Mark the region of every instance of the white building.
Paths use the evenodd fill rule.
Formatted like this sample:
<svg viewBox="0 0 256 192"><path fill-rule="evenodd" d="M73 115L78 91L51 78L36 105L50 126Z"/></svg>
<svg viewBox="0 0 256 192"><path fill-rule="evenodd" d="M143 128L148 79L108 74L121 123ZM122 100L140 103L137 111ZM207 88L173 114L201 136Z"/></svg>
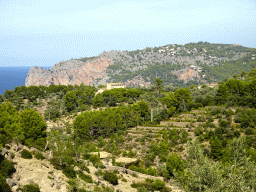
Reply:
<svg viewBox="0 0 256 192"><path fill-rule="evenodd" d="M107 83L107 90L109 90L115 88L124 88L124 84L122 83Z"/></svg>
<svg viewBox="0 0 256 192"><path fill-rule="evenodd" d="M107 83L107 87L105 88L100 89L95 93L97 94L101 94L103 91L108 90L115 88L125 88L123 83Z"/></svg>

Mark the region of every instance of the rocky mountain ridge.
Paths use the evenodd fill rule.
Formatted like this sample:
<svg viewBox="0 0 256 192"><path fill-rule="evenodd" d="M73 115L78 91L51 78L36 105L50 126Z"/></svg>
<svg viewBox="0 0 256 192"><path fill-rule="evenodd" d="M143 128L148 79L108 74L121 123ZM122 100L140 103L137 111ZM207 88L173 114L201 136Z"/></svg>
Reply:
<svg viewBox="0 0 256 192"><path fill-rule="evenodd" d="M87 58L74 59L66 61L61 61L56 64L49 70L38 67L32 67L29 72L25 82L25 86L38 85L48 86L51 84L73 85L83 83L87 85L94 85L105 84L108 82L122 82L128 85L139 86L149 86L160 73L164 81L165 76L167 79L171 76L175 79L186 82L190 80L194 80L198 81L204 79L204 74L201 69L204 65L211 66L225 61L236 60L246 55L249 51L245 48L239 45L214 44L198 42L200 43L192 43L184 45L168 45L156 48L147 48L142 50L130 51L114 51L104 52L95 57ZM147 70L152 66L156 66L159 65L174 66L174 68L167 74L161 71L150 71L150 74L140 74Z"/></svg>

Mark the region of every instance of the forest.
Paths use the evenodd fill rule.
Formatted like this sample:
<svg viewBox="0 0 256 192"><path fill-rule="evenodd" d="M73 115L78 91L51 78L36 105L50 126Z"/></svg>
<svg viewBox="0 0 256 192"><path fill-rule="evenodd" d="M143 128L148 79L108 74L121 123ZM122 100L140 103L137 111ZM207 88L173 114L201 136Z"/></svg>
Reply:
<svg viewBox="0 0 256 192"><path fill-rule="evenodd" d="M256 151L256 132L255 128L256 122L256 69L251 70L233 74L232 78L221 81L217 87L211 88L203 84L199 90L197 85L193 84L186 88L174 87L170 89L164 86L163 80L156 78L152 87L146 88L121 88L106 90L100 94L95 94L99 88L93 86L79 85L61 85L17 87L13 90L6 90L4 96L0 95L0 146L2 151L15 142L25 146L29 149L36 148L39 152L21 151L21 158L28 158L45 159L44 154L52 154L49 162L56 170L60 170L67 179L68 191L118 191L116 187L128 182L131 188L140 192L149 191L174 191L173 185L184 191L255 191ZM0 191L11 191L11 187L5 182L15 171L13 161L0 154ZM115 167L125 168L133 173L130 177L137 178L139 182L130 182L128 176L117 171L107 170L108 165L98 156L103 151L111 154L108 160ZM93 178L97 176L109 183L110 187L102 186ZM129 159L136 158L135 162L126 163L117 161L120 157ZM22 191L28 191L35 187L38 191L38 186L32 185L23 186ZM144 181L140 180L140 174L149 175ZM97 183L92 190L88 188L92 183ZM73 121L63 121L69 117ZM97 170L92 174L92 167ZM55 125L49 129L50 123Z"/></svg>

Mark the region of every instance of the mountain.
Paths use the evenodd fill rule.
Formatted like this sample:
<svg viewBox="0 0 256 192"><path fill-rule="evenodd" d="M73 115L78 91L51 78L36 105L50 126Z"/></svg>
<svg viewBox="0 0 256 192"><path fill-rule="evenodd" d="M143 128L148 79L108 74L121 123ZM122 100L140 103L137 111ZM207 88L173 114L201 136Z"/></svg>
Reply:
<svg viewBox="0 0 256 192"><path fill-rule="evenodd" d="M255 55L256 53L255 49L247 48L237 44L213 44L206 42L200 42L196 43L191 43L183 45L168 45L152 48L148 47L142 50L130 51L114 51L104 52L95 57L88 57L76 59L72 59L67 61L61 61L48 70L40 67L32 67L29 72L25 82L25 86L36 85L43 85L48 86L51 84L57 84L72 85L81 83L94 85L105 84L108 82L122 82L129 86L148 86L153 83L156 78L162 79L165 85L182 86L185 84L200 84L217 82L226 78L230 78L235 73L239 73L243 70L248 71L252 68L256 67Z"/></svg>

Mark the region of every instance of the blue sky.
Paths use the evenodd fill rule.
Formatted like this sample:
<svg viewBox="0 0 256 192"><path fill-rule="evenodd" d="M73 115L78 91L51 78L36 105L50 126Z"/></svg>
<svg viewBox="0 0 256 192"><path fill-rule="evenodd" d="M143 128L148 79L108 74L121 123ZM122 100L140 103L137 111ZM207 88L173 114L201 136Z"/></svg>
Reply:
<svg viewBox="0 0 256 192"><path fill-rule="evenodd" d="M59 61L74 58L96 56L104 51L117 50L133 50L142 49L148 47L156 47L171 44L184 44L192 42L205 41L212 43L227 43L232 44L236 43L248 47L256 47L256 1L252 0L182 0L173 0L163 1L159 0L137 1L96 0L92 1L82 0L0 0L0 66L52 66Z"/></svg>

